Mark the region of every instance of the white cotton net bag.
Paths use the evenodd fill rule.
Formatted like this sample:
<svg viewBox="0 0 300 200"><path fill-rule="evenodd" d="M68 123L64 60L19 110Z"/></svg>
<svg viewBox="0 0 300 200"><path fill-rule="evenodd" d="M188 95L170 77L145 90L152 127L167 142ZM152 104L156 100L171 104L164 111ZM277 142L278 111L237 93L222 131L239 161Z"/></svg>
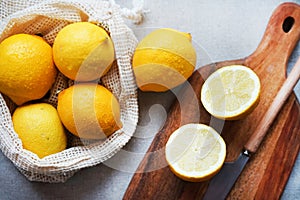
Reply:
<svg viewBox="0 0 300 200"><path fill-rule="evenodd" d="M108 159L120 150L129 140L132 136L137 126L138 118L137 89L131 65L131 58L137 44L137 40L133 33L125 24L122 17L126 16L138 23L142 18L142 13L141 9L130 10L122 8L113 1L87 0L89 1L69 0L6 0L0 2L0 42L11 35L19 33L40 34L51 46L59 30L68 24L83 21L87 21L95 23L107 30L114 44L115 49L116 61L108 73L100 80L102 85L112 91L119 101L121 109L121 120L124 126L105 140L99 141L94 141L82 140L70 134L68 136L68 148L61 152L47 156L41 159L33 153L24 149L20 140L14 130L11 118L11 114L16 107L12 101L4 95L0 94L0 149L28 179L32 181L51 182L64 182L80 169L96 165ZM53 86L47 98L43 100L56 106L58 93L72 84L72 82L59 73Z"/></svg>

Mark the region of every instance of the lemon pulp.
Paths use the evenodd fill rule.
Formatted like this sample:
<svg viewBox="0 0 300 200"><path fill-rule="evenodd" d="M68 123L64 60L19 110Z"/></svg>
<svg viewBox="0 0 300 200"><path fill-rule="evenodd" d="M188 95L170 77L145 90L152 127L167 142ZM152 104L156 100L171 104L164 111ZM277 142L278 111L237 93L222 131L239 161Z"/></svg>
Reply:
<svg viewBox="0 0 300 200"><path fill-rule="evenodd" d="M255 108L259 101L260 91L260 82L259 78L254 71L249 68L245 66L239 65L234 65L230 66L223 67L212 73L204 83L201 90L201 101L205 109L212 115L218 118L229 120L239 119L245 116L251 112Z"/></svg>
<svg viewBox="0 0 300 200"><path fill-rule="evenodd" d="M173 173L182 179L188 181L195 182L204 181L210 178L216 174L221 168L224 162L226 154L226 146L224 141L218 133L212 128L206 125L202 124L188 124L181 127L172 133L166 145L166 159Z"/></svg>

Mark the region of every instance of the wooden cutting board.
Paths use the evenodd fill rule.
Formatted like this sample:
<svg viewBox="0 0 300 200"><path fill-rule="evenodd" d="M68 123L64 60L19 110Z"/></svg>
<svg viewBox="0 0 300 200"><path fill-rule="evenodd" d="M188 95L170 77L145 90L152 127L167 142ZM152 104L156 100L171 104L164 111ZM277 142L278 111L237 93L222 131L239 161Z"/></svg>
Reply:
<svg viewBox="0 0 300 200"><path fill-rule="evenodd" d="M220 132L227 145L227 156L226 161L231 161L236 158L260 121L286 78L286 71L288 59L300 38L300 6L293 3L283 3L276 9L271 17L261 42L253 54L243 59L216 63L199 68L190 78L183 88L169 111L167 120L164 126L156 135L152 143L132 179L124 196L124 200L131 199L201 199L206 190L209 181L198 183L191 183L180 180L167 168L164 153L164 147L171 133L179 127L187 123L198 122L210 125ZM281 196L299 151L300 143L300 107L293 93L287 101L271 127L258 152L252 157L230 193L227 199L277 199ZM244 119L236 121L222 121L211 117L204 109L199 99L202 85L205 79L218 68L233 64L243 64L253 69L260 78L262 87L260 103L254 111Z"/></svg>

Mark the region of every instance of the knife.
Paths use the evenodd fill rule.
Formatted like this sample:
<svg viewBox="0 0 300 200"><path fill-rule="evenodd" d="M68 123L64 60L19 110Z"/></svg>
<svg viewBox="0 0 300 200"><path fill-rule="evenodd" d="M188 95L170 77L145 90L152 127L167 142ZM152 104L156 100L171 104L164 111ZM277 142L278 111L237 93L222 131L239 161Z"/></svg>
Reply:
<svg viewBox="0 0 300 200"><path fill-rule="evenodd" d="M276 117L280 110L291 93L294 87L298 81L300 77L300 57L299 57L288 77L284 82L282 86L274 99L272 103L259 124L250 138L244 146L243 150L235 161L231 162L225 162L223 166L219 173L213 177L208 186L208 188L203 198L205 200L214 200L225 199L239 176L243 170L251 155L255 153L258 149L272 123Z"/></svg>

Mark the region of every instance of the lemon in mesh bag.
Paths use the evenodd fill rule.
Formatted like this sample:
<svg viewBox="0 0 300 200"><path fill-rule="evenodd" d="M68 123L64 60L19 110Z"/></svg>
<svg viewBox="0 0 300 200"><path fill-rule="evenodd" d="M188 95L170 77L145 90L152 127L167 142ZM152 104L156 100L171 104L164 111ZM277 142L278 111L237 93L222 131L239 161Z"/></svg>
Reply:
<svg viewBox="0 0 300 200"><path fill-rule="evenodd" d="M16 34L7 38L0 43L0 91L10 97L16 104L20 105L28 101L38 99L43 97L51 87L54 82L57 71L53 63L52 56L52 47L40 37L28 34Z"/></svg>
<svg viewBox="0 0 300 200"><path fill-rule="evenodd" d="M54 61L59 70L66 76L72 80L83 81L89 81L97 79L103 76L110 68L114 59L114 50L113 43L106 31L102 28L94 24L87 22L77 22L66 26L61 30L60 30L55 39L53 46L53 55Z"/></svg>

